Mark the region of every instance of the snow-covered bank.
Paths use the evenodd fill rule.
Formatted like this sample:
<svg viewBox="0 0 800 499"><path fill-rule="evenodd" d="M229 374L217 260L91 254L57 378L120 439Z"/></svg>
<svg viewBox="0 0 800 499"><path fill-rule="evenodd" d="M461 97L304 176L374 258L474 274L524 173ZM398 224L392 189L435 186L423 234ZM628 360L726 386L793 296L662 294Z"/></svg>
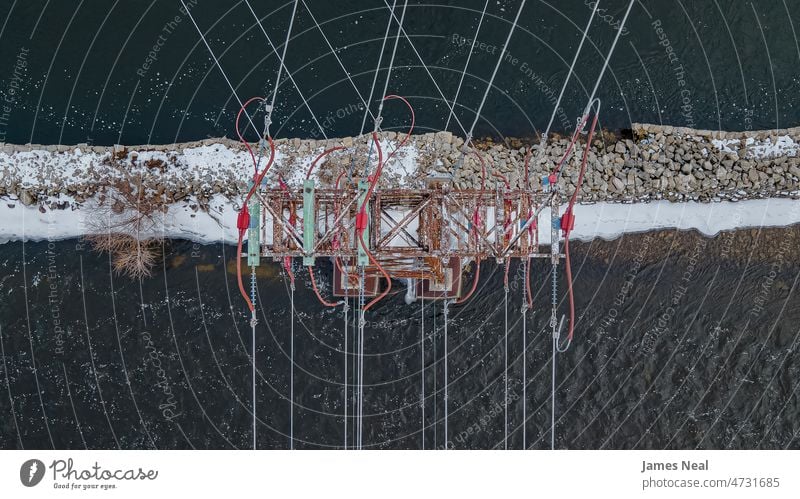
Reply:
<svg viewBox="0 0 800 499"><path fill-rule="evenodd" d="M148 217L144 234L138 224L134 225L137 235L190 239L201 242L235 241L235 208L254 172L249 154L242 144L224 138L182 144L102 147L82 145L72 146L1 145L0 150L0 241L73 238L98 231L99 219L124 218L131 211ZM738 132L708 131L642 124L621 136L602 131L591 144L586 173L578 198L584 204L577 207L576 239L613 238L624 233L668 228L695 229L707 235L736 228L800 224L800 129ZM394 155L400 137L394 132L384 132L380 142L383 158L392 157L382 171L378 188L398 187L421 188L430 175L451 175L456 188L493 188L505 180L512 189L524 187L526 157L531 153L530 184L536 190L542 177L550 173L568 146L564 137L551 137L543 150L514 139L501 144L487 141L466 152L463 139L446 132L415 135ZM275 161L266 185L300 187L315 157L330 147L342 148L319 163L311 174L320 186L330 186L345 172L375 171L377 156L368 136L321 140L277 139ZM572 154L558 183L563 193L572 194L578 175L578 155ZM543 229L540 241L549 243L549 234ZM485 175L479 158L485 161Z"/></svg>
<svg viewBox="0 0 800 499"><path fill-rule="evenodd" d="M585 202L670 200L675 202L729 200L781 197L800 199L800 128L752 132L709 131L642 124L622 136L606 132L599 134L589 149L586 175L578 198ZM72 146L1 145L0 150L0 198L53 208L55 197L78 205L107 190L136 183L159 196L166 205L192 198L204 207L216 194L238 200L252 177L252 162L242 144L226 139L211 139L183 144L102 147L82 145ZM384 167L379 184L384 187L423 187L428 175L452 175L459 188L495 187L502 176L512 188L524 187L525 161L531 146L513 138L505 143L483 142L467 153L463 148L463 139L445 131L412 136ZM329 147L343 148L322 160L312 174L320 185L331 185L342 171L363 172L372 143L368 136L321 140L277 139L275 160L268 183L274 187L280 181L298 188L314 158ZM550 173L566 151L568 139L553 136L541 152L536 144L529 166L530 185L537 187L542 177ZM578 175L579 154L572 154L558 183L568 195L574 190ZM398 146L398 134L385 132L380 143L384 159ZM372 150L370 171L374 171L377 154ZM486 164L485 176L479 158Z"/></svg>
<svg viewBox="0 0 800 499"><path fill-rule="evenodd" d="M696 230L709 237L722 231L758 227L781 227L800 223L800 200L772 198L735 202L699 203L695 202L675 203L664 201L645 203L595 203L576 206L576 225L571 237L587 241L596 238L613 239L623 234L663 229ZM85 235L85 223L91 209L41 211L35 207L17 206L11 209L6 202L0 205L0 242L23 240L30 241L76 238ZM232 203L220 195L212 199L208 213L192 209L188 203L172 205L154 235L191 240L207 244L216 242L237 243L236 210ZM540 242L549 244L550 236L549 229L545 226L540 229ZM549 216L546 210L542 216Z"/></svg>

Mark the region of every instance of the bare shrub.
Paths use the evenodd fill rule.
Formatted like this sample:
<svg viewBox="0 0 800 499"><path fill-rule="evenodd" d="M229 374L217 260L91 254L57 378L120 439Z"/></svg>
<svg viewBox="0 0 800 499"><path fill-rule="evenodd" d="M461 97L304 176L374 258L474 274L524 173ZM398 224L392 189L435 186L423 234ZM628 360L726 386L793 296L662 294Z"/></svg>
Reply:
<svg viewBox="0 0 800 499"><path fill-rule="evenodd" d="M94 250L100 252L106 252L110 253L114 270L118 273L136 279L152 276L152 269L157 261L159 253L160 241L154 238L142 239L137 239L128 235L116 233L108 234L94 234L86 236L85 239L92 244Z"/></svg>
<svg viewBox="0 0 800 499"><path fill-rule="evenodd" d="M157 260L163 239L156 234L167 208L162 195L152 191L145 186L141 175L134 176L120 166L120 175L113 178L100 188L103 193L98 199L98 203L86 220L86 239L97 252L107 252L111 255L113 267L117 273L134 278L149 277Z"/></svg>

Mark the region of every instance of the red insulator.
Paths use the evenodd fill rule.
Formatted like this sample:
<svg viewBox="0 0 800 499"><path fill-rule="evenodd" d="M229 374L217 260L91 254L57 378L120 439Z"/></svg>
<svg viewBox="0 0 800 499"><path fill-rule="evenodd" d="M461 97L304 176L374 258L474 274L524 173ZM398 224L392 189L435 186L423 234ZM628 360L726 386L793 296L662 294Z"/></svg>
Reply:
<svg viewBox="0 0 800 499"><path fill-rule="evenodd" d="M367 227L368 221L368 217L365 211L362 209L357 213L356 218L356 230L360 232L358 233L362 233Z"/></svg>
<svg viewBox="0 0 800 499"><path fill-rule="evenodd" d="M250 215L248 209L245 204L239 212L237 219L237 228L241 231L248 229L250 224Z"/></svg>
<svg viewBox="0 0 800 499"><path fill-rule="evenodd" d="M239 139L244 145L248 151L251 157L252 162L254 166L255 175L257 176L257 166L258 162L254 153L249 143L245 140L240 131L239 123L242 113L246 113L246 109L249 104L255 101L264 101L264 97L253 97L244 103L237 114L235 125L236 133Z"/></svg>
<svg viewBox="0 0 800 499"><path fill-rule="evenodd" d="M569 234L568 233L574 229L575 217L573 213L571 207L565 211L565 212L561 219L560 226L565 236Z"/></svg>

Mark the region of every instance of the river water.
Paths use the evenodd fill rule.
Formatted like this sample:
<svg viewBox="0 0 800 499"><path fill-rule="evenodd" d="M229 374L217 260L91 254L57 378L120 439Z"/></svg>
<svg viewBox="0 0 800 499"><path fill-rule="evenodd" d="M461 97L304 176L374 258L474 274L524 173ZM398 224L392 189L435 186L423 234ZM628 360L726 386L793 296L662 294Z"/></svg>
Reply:
<svg viewBox="0 0 800 499"><path fill-rule="evenodd" d="M0 132L7 142L125 144L165 143L234 134L232 124L238 105L188 17L180 13L180 1L127 1L87 0L64 2L28 0L0 4L1 94L10 101ZM631 122L652 122L712 129L771 129L797 125L800 101L797 67L800 57L796 35L800 12L795 2L770 2L654 0L636 3L599 94L603 101L601 124L611 129L629 128ZM285 63L328 137L355 135L362 129L361 95L367 101L389 15L382 1L343 0L332 2L315 0L299 6ZM526 136L545 126L594 3L587 0L556 1L528 1L475 131L479 134ZM435 86L405 38L400 40L388 92L407 96L416 108L418 131L440 130L448 123L449 105L456 93L484 1L409 2L403 26L434 79ZM193 14L241 99L270 93L279 61L244 2L197 1ZM459 97L448 129L460 135L469 128L518 7L518 1L490 1ZM582 109L628 2L624 0L607 0L600 7L555 128L569 128ZM276 137L322 137L291 81L284 77L278 95L272 131ZM253 5L273 43L283 44L293 2L272 1ZM394 103L387 107L384 129L406 128L408 120L404 106ZM316 19L357 87L357 94L311 18ZM381 91L393 42L393 33L386 47L374 100Z"/></svg>
<svg viewBox="0 0 800 499"><path fill-rule="evenodd" d="M578 320L573 346L557 358L556 446L574 448L795 448L799 447L798 292L800 228L726 232L710 240L690 232L668 231L576 244L573 253ZM0 401L1 448L226 448L251 446L251 338L246 309L237 291L231 246L168 242L153 276L139 281L111 273L108 258L75 241L0 244L0 314L4 379ZM487 264L474 299L462 306L450 306L448 328L448 438L444 432L444 333L442 304L406 304L402 283L395 282L396 292L368 313L365 336L363 444L372 448L419 448L424 447L503 448L505 429L505 332L502 272ZM349 324L346 356L343 312L321 309L302 270L298 269L294 324L294 429L297 448L344 446L345 381L347 385L348 445L353 445L353 324ZM277 265L259 268L256 379L259 448L288 448L291 317L288 285ZM550 447L551 342L549 330L550 269L540 263L533 267L534 310L527 320L525 445L534 448ZM520 308L522 277L515 265L508 297L508 447L523 446L523 340ZM324 295L329 293L330 264L321 261L319 273ZM566 313L563 279L559 276L559 313Z"/></svg>
<svg viewBox="0 0 800 499"><path fill-rule="evenodd" d="M578 318L575 344L556 360L556 446L569 448L798 448L798 419L798 228L740 231L706 239L689 232L662 232L574 245ZM166 241L153 277L137 281L113 273L108 257L77 241L10 242L0 245L0 332L3 376L0 390L0 448L226 448L251 446L251 339L246 310L237 292L231 246ZM229 135L238 105L187 16L179 11L180 2L83 0L70 2L31 0L0 4L0 98L0 141L54 144L163 143ZM535 308L528 318L524 397L520 275L515 265L508 301L508 409L506 414L504 295L500 270L487 263L476 296L465 306L452 306L448 326L448 435L444 431L444 337L442 304L406 304L401 288L367 316L365 351L364 444L376 448L494 448L501 447L520 448L524 446L547 449L550 440L551 342L548 330L550 269L538 262L534 268ZM603 127L622 130L637 121L717 129L767 129L797 125L800 111L795 30L800 12L794 2L670 1L637 2L601 90ZM482 8L488 10L448 129L461 135L471 123L519 3L474 1L408 4L404 26L437 84L433 83L406 39L400 41L388 92L407 96L416 109L418 132L444 128ZM358 93L368 97L387 20L383 2L306 2L353 79L356 93L303 5L296 18L286 64L327 136L353 135L361 130L363 110ZM544 127L593 2L528 2L477 126L477 135L526 136ZM342 311L322 310L299 269L295 320L294 421L296 448L337 447L353 443L353 327L345 343ZM258 448L287 448L290 423L290 291L278 266L266 264L258 270L257 386ZM200 1L192 12L241 99L270 92L278 63L244 3ZM604 1L554 129L565 129L582 108L627 2ZM322 137L291 80L280 84L272 132L278 137ZM273 42L282 43L293 2L252 2ZM388 105L383 129L405 129L408 120L401 106ZM377 82L381 89L392 42L390 38ZM326 291L330 264L321 261L320 279ZM559 275L559 313L565 313L563 276Z"/></svg>

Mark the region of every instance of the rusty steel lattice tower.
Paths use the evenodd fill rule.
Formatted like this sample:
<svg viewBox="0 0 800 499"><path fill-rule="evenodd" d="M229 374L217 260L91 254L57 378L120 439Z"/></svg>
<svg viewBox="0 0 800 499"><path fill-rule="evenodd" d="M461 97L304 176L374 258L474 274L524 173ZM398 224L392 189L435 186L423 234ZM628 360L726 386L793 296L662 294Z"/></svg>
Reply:
<svg viewBox="0 0 800 499"><path fill-rule="evenodd" d="M370 199L365 199L367 188L366 181L353 181L352 187L316 189L314 180L306 180L301 190L267 189L257 192L259 216L252 217L262 222L251 227L249 256L270 258L277 262L288 258L302 258L305 266L314 266L318 257L331 257L334 261L334 295L352 297L358 288L358 267L364 267L366 294L375 296L381 267L393 278L417 279L417 295L426 298L458 298L462 291L462 274L468 263L492 259L501 265L509 259L548 258L555 264L564 256L559 250L561 194L544 180L543 188L513 190L499 186L495 189L469 190L454 189L449 177L429 178L425 189L376 189ZM362 209L369 215L364 234L366 249L360 245L355 232L358 216ZM552 227L551 246L542 250L539 244L538 227Z"/></svg>

